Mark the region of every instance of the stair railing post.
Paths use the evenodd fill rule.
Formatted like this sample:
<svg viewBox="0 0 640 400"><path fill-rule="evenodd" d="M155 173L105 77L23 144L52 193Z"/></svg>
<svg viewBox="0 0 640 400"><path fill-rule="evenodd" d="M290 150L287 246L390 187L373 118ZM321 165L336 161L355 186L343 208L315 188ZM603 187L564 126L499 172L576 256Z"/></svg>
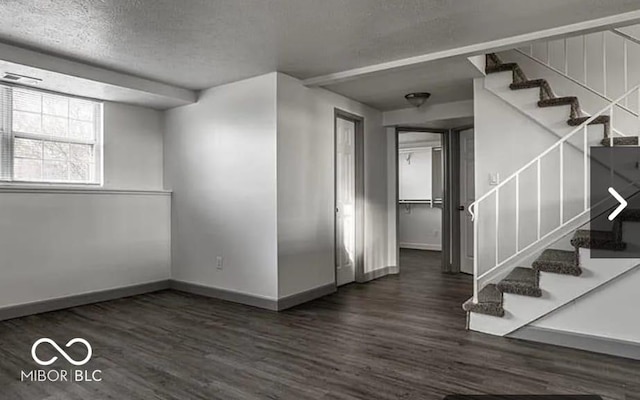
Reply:
<svg viewBox="0 0 640 400"><path fill-rule="evenodd" d="M478 246L479 212L479 203L474 205L474 211L475 217L473 223L473 252L474 256L473 263L473 283L473 300L476 304L478 302L479 280L479 261Z"/></svg>

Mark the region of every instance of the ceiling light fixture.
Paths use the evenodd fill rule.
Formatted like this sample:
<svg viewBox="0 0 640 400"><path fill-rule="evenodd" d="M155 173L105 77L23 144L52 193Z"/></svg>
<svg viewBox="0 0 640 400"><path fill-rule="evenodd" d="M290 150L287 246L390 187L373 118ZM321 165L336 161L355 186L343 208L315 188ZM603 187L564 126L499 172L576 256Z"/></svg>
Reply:
<svg viewBox="0 0 640 400"><path fill-rule="evenodd" d="M430 93L426 92L416 92L414 93L410 93L405 96L405 99L413 106L417 108L418 108L424 104L431 95Z"/></svg>

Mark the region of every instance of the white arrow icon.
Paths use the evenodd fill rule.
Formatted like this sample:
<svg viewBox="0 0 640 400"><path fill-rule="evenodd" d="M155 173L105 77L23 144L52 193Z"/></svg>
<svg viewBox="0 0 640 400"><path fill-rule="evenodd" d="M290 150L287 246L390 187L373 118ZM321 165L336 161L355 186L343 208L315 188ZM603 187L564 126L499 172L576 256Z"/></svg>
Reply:
<svg viewBox="0 0 640 400"><path fill-rule="evenodd" d="M613 221L618 215L621 211L625 209L628 204L626 200L614 189L610 186L608 189L609 193L621 204L608 216L609 221Z"/></svg>

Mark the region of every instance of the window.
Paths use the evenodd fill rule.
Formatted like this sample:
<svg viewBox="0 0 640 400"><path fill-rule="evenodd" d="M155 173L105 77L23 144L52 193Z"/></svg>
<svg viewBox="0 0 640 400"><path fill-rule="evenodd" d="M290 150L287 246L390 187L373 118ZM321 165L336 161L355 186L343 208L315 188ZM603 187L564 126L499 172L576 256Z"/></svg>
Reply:
<svg viewBox="0 0 640 400"><path fill-rule="evenodd" d="M96 184L101 182L101 152L102 104L98 102L23 88L7 86L0 86L0 181L11 182L85 184Z"/></svg>

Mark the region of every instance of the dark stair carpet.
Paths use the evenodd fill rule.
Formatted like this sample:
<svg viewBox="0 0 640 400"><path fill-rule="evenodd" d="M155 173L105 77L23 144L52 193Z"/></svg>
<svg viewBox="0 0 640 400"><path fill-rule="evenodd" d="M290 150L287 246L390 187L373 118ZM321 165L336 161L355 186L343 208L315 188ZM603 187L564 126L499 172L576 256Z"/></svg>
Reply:
<svg viewBox="0 0 640 400"><path fill-rule="evenodd" d="M618 240L614 232L612 231L586 230L579 230L574 233L574 235L571 241L571 245L577 248L582 248L599 249L619 251L626 249L626 244Z"/></svg>
<svg viewBox="0 0 640 400"><path fill-rule="evenodd" d="M503 63L495 53L486 54L486 61L485 70L486 74L499 73L499 72L512 71L512 82L509 89L516 90L540 87L538 106L543 107L549 107L567 105L571 105L570 117L567 122L571 126L579 126L590 117L583 117L578 98L574 96L558 97L554 95L550 85L546 79L537 79L529 80L526 76L524 72L517 63ZM604 129L604 137L607 138L610 134L610 120L609 116L599 116L593 120L590 124L602 124Z"/></svg>
<svg viewBox="0 0 640 400"><path fill-rule="evenodd" d="M590 125L602 124L604 129L604 139L608 138L610 135L610 116L606 115L602 115L593 119L589 124ZM582 116L584 117L571 118L567 121L568 125L573 126L578 126L582 124L588 120L591 116Z"/></svg>
<svg viewBox="0 0 640 400"><path fill-rule="evenodd" d="M613 145L616 146L637 146L638 144L638 137L636 136L628 136L626 137L617 137L613 138ZM601 142L601 144L605 147L610 147L610 139L606 136Z"/></svg>
<svg viewBox="0 0 640 400"><path fill-rule="evenodd" d="M579 265L579 258L576 251L569 251L553 249L547 249L534 261L532 265L535 270L539 271L562 274L577 276L581 275L582 271Z"/></svg>
<svg viewBox="0 0 640 400"><path fill-rule="evenodd" d="M509 293L534 297L541 297L542 292L539 286L539 271L530 268L516 267L509 273L510 274L498 283L498 289L504 293Z"/></svg>
<svg viewBox="0 0 640 400"><path fill-rule="evenodd" d="M570 112L571 119L578 118L582 115L581 114L578 98L574 96L567 96L563 97L557 97L553 98L545 99L538 101L538 107L545 107L562 106L567 105L571 106L571 114Z"/></svg>
<svg viewBox="0 0 640 400"><path fill-rule="evenodd" d="M466 301L463 305L463 310L499 317L504 317L504 310L502 304L502 292L493 284L488 284L478 292L478 302L474 303L472 298Z"/></svg>
<svg viewBox="0 0 640 400"><path fill-rule="evenodd" d="M533 88L540 88L539 99L549 99L555 97L548 82L544 79L536 79L534 80L529 80L521 82L515 83L510 84L510 90L517 90Z"/></svg>

